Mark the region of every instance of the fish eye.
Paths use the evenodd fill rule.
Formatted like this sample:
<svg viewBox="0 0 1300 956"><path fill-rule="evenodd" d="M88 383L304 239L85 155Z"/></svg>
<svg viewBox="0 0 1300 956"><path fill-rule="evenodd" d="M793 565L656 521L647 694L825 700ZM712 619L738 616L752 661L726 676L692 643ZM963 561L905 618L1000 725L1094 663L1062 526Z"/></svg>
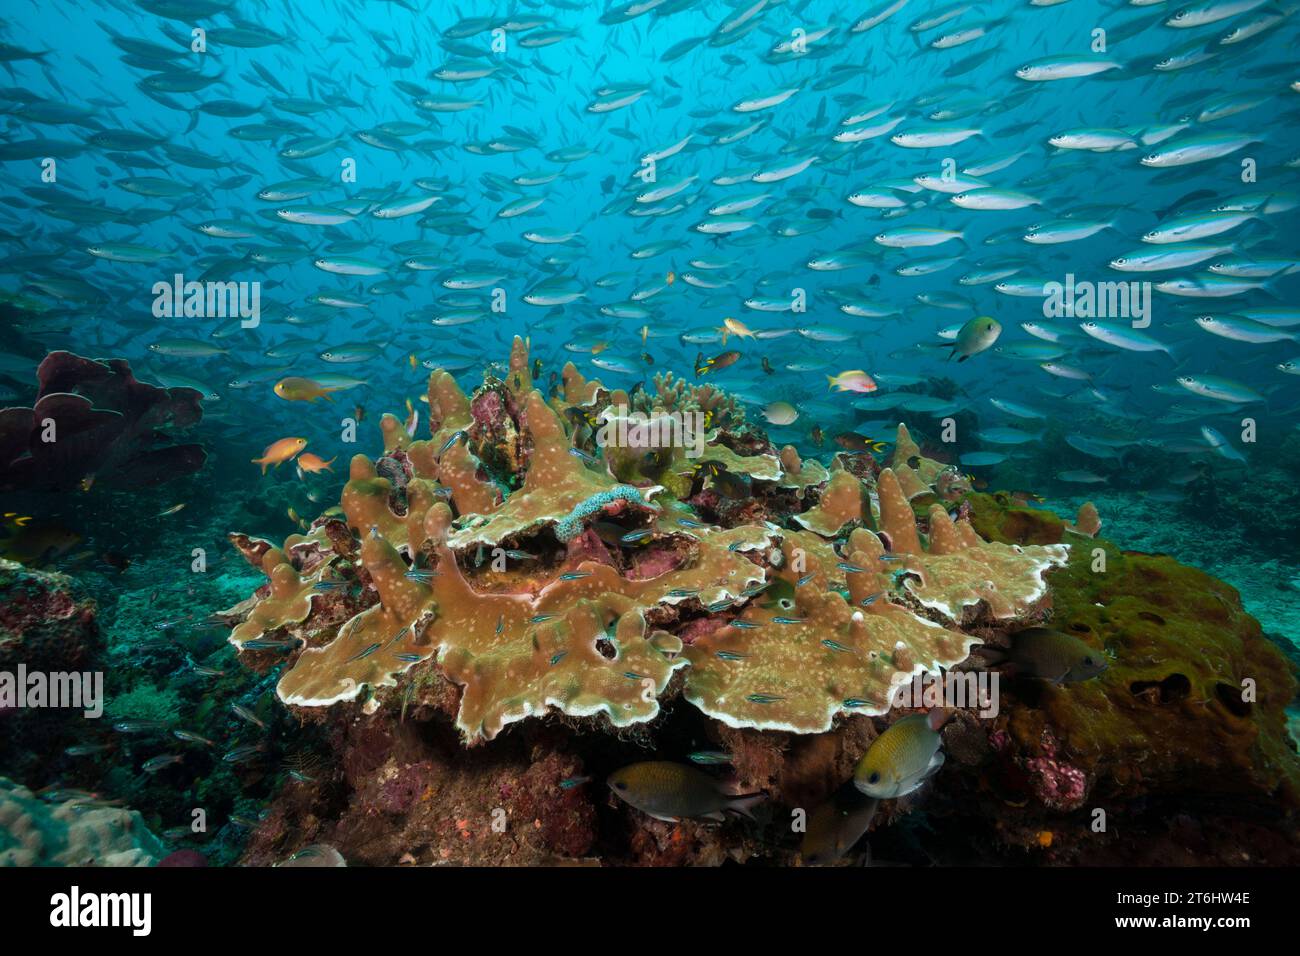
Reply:
<svg viewBox="0 0 1300 956"><path fill-rule="evenodd" d="M868 778L868 783L875 784L879 782L881 777L880 773L877 771L873 771Z"/></svg>
<svg viewBox="0 0 1300 956"><path fill-rule="evenodd" d="M1086 656L1083 660L1084 666L1093 666L1094 662L1092 656Z"/></svg>
<svg viewBox="0 0 1300 956"><path fill-rule="evenodd" d="M614 783L614 788L621 791L625 791L627 788L627 783L620 781Z"/></svg>

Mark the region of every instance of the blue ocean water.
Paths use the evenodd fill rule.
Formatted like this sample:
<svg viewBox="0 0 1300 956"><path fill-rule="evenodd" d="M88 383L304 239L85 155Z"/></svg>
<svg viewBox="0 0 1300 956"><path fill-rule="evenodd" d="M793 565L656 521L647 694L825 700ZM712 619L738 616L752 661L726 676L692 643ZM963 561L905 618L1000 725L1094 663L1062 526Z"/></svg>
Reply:
<svg viewBox="0 0 1300 956"><path fill-rule="evenodd" d="M1204 444L1202 424L1236 440L1239 405L1179 388L1178 375L1222 375L1260 395L1261 441L1282 442L1294 429L1295 381L1273 366L1293 357L1296 145L1290 49L1295 25L1263 5L1205 5L1204 25L1176 28L1169 5L886 4L853 18L837 3L643 3L604 11L581 4L483 10L397 4L262 6L185 3L68 5L10 19L7 42L40 58L9 57L8 134L6 238L11 286L69 318L41 344L124 357L165 384L192 381L213 397L207 416L271 439L311 428L301 409L270 394L276 374L345 373L368 382L343 394L376 410L397 409L423 385L423 364L451 364L470 383L522 333L550 371L566 360L624 386L663 368L689 374L699 354L722 351L721 321L730 315L761 337L739 338L745 358L713 378L759 407L779 397L796 402L800 419L775 437L806 445L810 425L829 435L896 420L890 385L947 376L980 422L1018 424L985 399L1015 399L1103 444L1113 437ZM1080 334L1078 317L1044 320L1041 295L1016 293L1073 276L1080 282L1192 283L1179 294L1147 289L1146 335L1166 351L1135 352ZM261 325L235 331L219 320L154 318L152 287L175 276L261 283ZM1193 242L1219 251L1179 268L1121 273L1109 261L1159 247L1142 239L1161 223L1225 206L1241 213L1235 225ZM1003 333L991 352L958 366L938 344L975 315L995 315ZM1208 334L1193 321L1202 314L1263 318L1282 340L1260 344ZM883 389L869 397L827 396L825 376L856 367L878 375ZM872 240L892 227L953 231L931 246L899 248ZM339 225L300 225L276 215L295 206L344 207ZM1091 237L1044 245L1023 239L1037 225L1057 230L1102 223ZM148 262L121 262L86 252L96 243L143 245ZM329 364L320 353L359 341L379 350L354 363ZM979 184L1016 194L986 199L1017 208L962 208ZM219 355L166 354L174 338L216 343ZM1104 146L1058 150L1050 138L1082 131ZM1062 343L1033 337L1020 323L1045 321L1065 331ZM424 212L378 219L382 206L434 199ZM306 194L261 201L259 190L292 179ZM311 264L332 255L369 276L335 275ZM1164 166L1183 142L1215 158ZM139 177L166 179L184 191L153 198ZM1036 62L1067 77L1030 81L1016 71ZM1078 451L1068 463L1089 471L1112 456ZM905 149L890 138L910 134L947 144ZM57 165L55 183L42 182L42 140ZM196 30L211 30L205 53L190 52ZM40 281L67 277L87 284L72 290ZM561 306L528 292L561 288ZM1043 360L1065 365L1069 379L1042 370ZM853 205L862 192L885 208Z"/></svg>
<svg viewBox="0 0 1300 956"><path fill-rule="evenodd" d="M363 382L337 394L338 404L397 411L422 392L427 367L448 366L469 386L523 334L549 373L567 362L624 388L665 368L689 376L698 358L724 351L723 319L740 321L742 359L709 379L747 400L753 420L775 399L793 401L800 417L771 433L815 454L812 433L881 436L900 418L937 439L944 414L965 412L953 449L1030 459L1040 439L977 437L981 425L1080 438L1020 483L1066 473L1066 490L1125 477L1128 456L1150 459L1151 479L1185 477L1189 460L1235 468L1238 453L1295 444L1296 379L1276 366L1295 358L1296 157L1293 21L1261 3L1203 4L1182 18L1170 4L884 4L855 14L831 3L520 5L517 10L390 3L279 5L166 2L17 8L6 26L6 287L43 311L20 324L6 373L16 398L39 347L126 358L145 380L198 387L208 398L205 422L254 456L279 436L304 434L314 451L329 451L336 422L270 391L279 377L338 374ZM261 323L250 329L216 317L155 318L153 288L174 279L258 284ZM1138 341L1113 343L1081 333L1090 314L1045 318L1042 286L1122 282L1101 297ZM945 346L965 321L994 315L1003 331L991 350L958 364ZM827 394L826 376L858 368L877 377L875 394ZM904 248L875 241L883 232L944 229ZM299 207L333 212L334 226L286 221ZM937 409L898 390L930 391L935 378L949 379ZM1174 249L1173 257L1141 272L1112 266ZM356 362L328 363L322 353L363 343ZM1212 335L1197 316L1236 316ZM1019 415L988 404L991 397L1018 403Z"/></svg>

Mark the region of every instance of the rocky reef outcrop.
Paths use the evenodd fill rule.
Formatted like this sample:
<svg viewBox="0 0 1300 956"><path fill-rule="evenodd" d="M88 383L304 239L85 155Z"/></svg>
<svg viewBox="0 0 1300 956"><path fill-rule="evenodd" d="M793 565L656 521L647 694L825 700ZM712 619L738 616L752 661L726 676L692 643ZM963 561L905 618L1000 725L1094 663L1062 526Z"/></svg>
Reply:
<svg viewBox="0 0 1300 956"><path fill-rule="evenodd" d="M67 575L32 568L0 558L0 762L8 773L30 780L44 777L43 766L55 757L60 744L65 746L80 738L88 724L83 715L91 703L83 700L80 708L54 706L48 690L66 687L80 696L85 686L82 678L99 666L104 644L98 627L96 603ZM43 689L40 699L29 702L26 686L37 680Z"/></svg>

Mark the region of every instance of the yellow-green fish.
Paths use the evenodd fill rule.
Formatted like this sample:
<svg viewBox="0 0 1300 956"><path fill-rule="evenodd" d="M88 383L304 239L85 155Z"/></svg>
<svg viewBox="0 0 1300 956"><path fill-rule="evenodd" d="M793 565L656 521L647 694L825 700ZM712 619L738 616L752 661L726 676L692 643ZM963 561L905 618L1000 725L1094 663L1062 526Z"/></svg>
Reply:
<svg viewBox="0 0 1300 956"><path fill-rule="evenodd" d="M1007 662L1014 673L1059 683L1070 683L1088 680L1096 677L1106 670L1108 663L1105 652L1093 648L1075 636L1048 628L1036 627L1018 632L1013 636L1011 649L1005 652L987 648L982 653L990 657L994 663Z"/></svg>
<svg viewBox="0 0 1300 956"><path fill-rule="evenodd" d="M763 793L735 795L726 792L721 782L705 773L687 765L666 761L648 761L630 765L611 774L607 781L611 789L628 804L656 819L674 823L685 817L699 817L716 820L724 820L724 809L750 816L750 808L765 798Z"/></svg>
<svg viewBox="0 0 1300 956"><path fill-rule="evenodd" d="M948 357L958 356L958 362L964 361L971 356L987 350L997 341L1002 329L1000 323L988 316L979 316L965 323L958 332L956 339L951 345L952 351Z"/></svg>
<svg viewBox="0 0 1300 956"><path fill-rule="evenodd" d="M314 402L318 397L333 402L330 392L337 390L337 388L323 386L313 379L295 376L290 376L279 381L274 387L275 394L284 400Z"/></svg>
<svg viewBox="0 0 1300 956"><path fill-rule="evenodd" d="M909 715L896 721L874 741L855 769L853 781L859 792L877 799L894 799L913 792L942 767L945 758L940 749L942 739L938 731L944 719L943 711L936 709L927 714Z"/></svg>
<svg viewBox="0 0 1300 956"><path fill-rule="evenodd" d="M875 815L879 801L862 793L852 781L848 781L809 814L805 833L799 850L804 865L826 865L843 857L858 841L866 831Z"/></svg>

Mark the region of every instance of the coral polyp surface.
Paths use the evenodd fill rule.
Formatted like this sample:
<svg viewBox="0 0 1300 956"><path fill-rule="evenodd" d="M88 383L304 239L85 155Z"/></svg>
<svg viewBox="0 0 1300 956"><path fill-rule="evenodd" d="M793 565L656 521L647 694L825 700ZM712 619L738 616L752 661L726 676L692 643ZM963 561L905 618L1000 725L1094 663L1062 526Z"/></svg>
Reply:
<svg viewBox="0 0 1300 956"><path fill-rule="evenodd" d="M894 690L919 673L964 661L975 639L925 619L881 595L868 594L868 572L849 573L849 597L829 589L828 579L815 557L796 561L797 546L786 544L787 563L809 568L802 574L786 570L774 579L786 586L772 591L790 596L753 603L709 635L698 640L685 651L692 665L686 676L685 698L706 713L730 726L812 733L826 731L838 713L878 714L889 710Z"/></svg>
<svg viewBox="0 0 1300 956"><path fill-rule="evenodd" d="M1047 592L1044 572L1067 561L1069 549L1065 544L1023 546L982 540L965 518L955 523L941 505L930 506L928 544L924 550L912 526L912 509L891 469L882 470L878 484L882 528L894 529L895 573L914 575L904 583L907 590L921 605L959 622L966 608L984 603L996 619L1013 619L1024 616Z"/></svg>
<svg viewBox="0 0 1300 956"><path fill-rule="evenodd" d="M230 639L244 650L278 639L304 645L278 682L279 697L293 707L318 707L354 700L381 707L383 693L430 670L459 689L455 722L467 740L491 739L510 723L552 711L621 727L654 719L670 686L681 686L685 700L729 726L811 733L827 730L839 714L879 714L888 710L895 690L917 674L959 664L980 639L959 629L975 607L999 622L1028 614L1045 594L1044 571L1064 560L1065 545L1033 548L987 542L937 504L919 520L891 468L874 482L773 447L747 426L720 392L661 380L657 400L639 396L651 417L686 411L708 413L713 427L700 458L662 442L647 455L608 443L593 425L624 417L628 397L568 376L564 399L532 389L526 343L515 340L507 383L491 378L467 398L444 371L430 375L430 439L413 438L391 415L382 418L383 458L354 457L340 503L346 526L328 515L278 548L244 539L244 555L270 578L246 608ZM909 481L937 480L943 469L914 453L898 465ZM354 602L336 597L348 581L360 587ZM900 428L899 447L909 452L907 432Z"/></svg>

